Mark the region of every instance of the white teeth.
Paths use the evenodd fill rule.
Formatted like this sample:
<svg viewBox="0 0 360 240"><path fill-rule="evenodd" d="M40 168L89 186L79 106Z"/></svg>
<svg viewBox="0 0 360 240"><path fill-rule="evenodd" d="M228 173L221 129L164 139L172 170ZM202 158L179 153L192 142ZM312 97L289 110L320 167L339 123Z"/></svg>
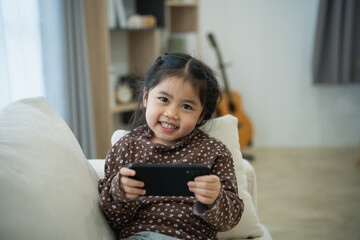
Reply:
<svg viewBox="0 0 360 240"><path fill-rule="evenodd" d="M177 126L170 125L166 123L161 122L162 127L169 129L175 129L176 127Z"/></svg>

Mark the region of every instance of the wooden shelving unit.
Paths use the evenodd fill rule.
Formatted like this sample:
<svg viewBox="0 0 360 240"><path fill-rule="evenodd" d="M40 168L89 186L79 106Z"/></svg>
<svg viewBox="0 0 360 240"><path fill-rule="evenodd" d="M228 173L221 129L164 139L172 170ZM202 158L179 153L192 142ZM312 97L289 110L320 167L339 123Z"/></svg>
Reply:
<svg viewBox="0 0 360 240"><path fill-rule="evenodd" d="M100 158L104 158L109 148L110 143L111 129L109 97L109 52L110 54L109 45L109 37L107 25L106 5L106 1L92 0L83 0L86 25L88 60L92 92L92 99L94 119L97 157Z"/></svg>
<svg viewBox="0 0 360 240"><path fill-rule="evenodd" d="M197 2L193 2L171 1L167 1L166 5L169 11L169 29L171 33L180 32L198 32L198 4Z"/></svg>
<svg viewBox="0 0 360 240"><path fill-rule="evenodd" d="M133 110L137 107L137 103L116 105L111 97L111 91L115 91L112 87L109 76L109 71L111 64L111 54L115 54L114 47L121 47L127 54L126 60L127 70L124 74L129 74L139 76L144 76L148 68L154 61L157 57L167 50L167 42L163 41L164 35L167 39L171 34L180 33L193 33L198 34L198 1L191 2L183 1L165 1L165 10L166 24L165 28L135 29L109 30L107 26L107 15L106 11L107 7L105 0L84 0L84 5L88 46L88 51L90 75L91 80L96 142L97 158L104 158L111 146L110 142L111 136L115 128L116 115ZM121 31L125 37L127 43L122 46L113 46L114 43L111 44L111 34L116 34L117 31ZM199 50L199 41L197 36L197 45Z"/></svg>

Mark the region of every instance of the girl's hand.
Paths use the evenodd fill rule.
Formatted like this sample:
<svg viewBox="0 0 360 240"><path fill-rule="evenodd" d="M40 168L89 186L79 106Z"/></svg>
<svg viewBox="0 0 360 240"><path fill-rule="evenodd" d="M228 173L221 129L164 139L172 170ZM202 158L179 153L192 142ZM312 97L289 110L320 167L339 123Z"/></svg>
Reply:
<svg viewBox="0 0 360 240"><path fill-rule="evenodd" d="M211 209L220 193L221 186L219 177L215 175L206 175L204 176L196 177L193 181L189 181L188 184L189 190L194 193L195 196L197 200L206 205L207 205L208 209Z"/></svg>
<svg viewBox="0 0 360 240"><path fill-rule="evenodd" d="M134 170L124 167L120 169L120 188L124 191L125 195L126 198L130 199L134 199L138 197L140 195L145 195L146 191L142 188L144 187L144 183L141 181L136 180L128 177L131 176L135 176L136 174L135 170Z"/></svg>

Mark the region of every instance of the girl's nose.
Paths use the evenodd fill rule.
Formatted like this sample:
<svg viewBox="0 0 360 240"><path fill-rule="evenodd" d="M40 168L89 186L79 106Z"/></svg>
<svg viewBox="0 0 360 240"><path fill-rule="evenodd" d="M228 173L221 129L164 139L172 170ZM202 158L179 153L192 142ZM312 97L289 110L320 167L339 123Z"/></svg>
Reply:
<svg viewBox="0 0 360 240"><path fill-rule="evenodd" d="M164 111L164 116L165 116L172 119L178 119L178 112L176 107L172 106L168 106L166 109L165 113Z"/></svg>

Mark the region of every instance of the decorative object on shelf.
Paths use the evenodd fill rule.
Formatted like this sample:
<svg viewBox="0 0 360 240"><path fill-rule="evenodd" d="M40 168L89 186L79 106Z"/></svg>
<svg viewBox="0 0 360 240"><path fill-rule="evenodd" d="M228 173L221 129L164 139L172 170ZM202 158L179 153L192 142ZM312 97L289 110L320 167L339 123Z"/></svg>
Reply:
<svg viewBox="0 0 360 240"><path fill-rule="evenodd" d="M153 15L149 14L147 15L131 14L128 18L128 28L131 29L138 29L151 28L155 28L157 23L156 19Z"/></svg>
<svg viewBox="0 0 360 240"><path fill-rule="evenodd" d="M116 83L115 94L116 102L119 104L128 104L132 102L137 96L137 87L142 78L137 76L131 75L124 75L119 78L117 84Z"/></svg>
<svg viewBox="0 0 360 240"><path fill-rule="evenodd" d="M120 84L116 89L116 100L118 104L124 104L129 103L132 101L133 97L133 92L130 86L126 84Z"/></svg>

